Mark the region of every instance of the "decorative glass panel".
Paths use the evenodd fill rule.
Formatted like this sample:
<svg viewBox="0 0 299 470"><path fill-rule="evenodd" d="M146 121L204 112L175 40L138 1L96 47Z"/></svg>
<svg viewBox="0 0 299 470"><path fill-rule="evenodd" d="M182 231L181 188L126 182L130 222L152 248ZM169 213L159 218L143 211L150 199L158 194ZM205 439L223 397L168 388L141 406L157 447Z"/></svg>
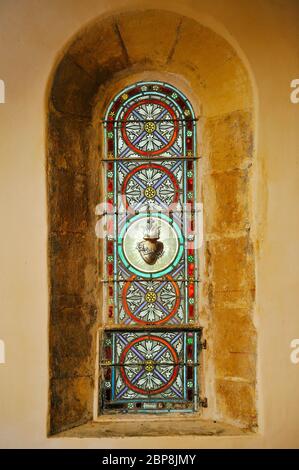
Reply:
<svg viewBox="0 0 299 470"><path fill-rule="evenodd" d="M110 106L107 113L106 134L107 138L106 149L108 157L124 158L155 157L178 157L187 156L192 157L194 153L194 141L193 137L195 129L194 113L189 102L179 91L167 84L157 83L139 83L130 87L116 97Z"/></svg>
<svg viewBox="0 0 299 470"><path fill-rule="evenodd" d="M193 411L197 409L198 403L198 387L196 373L196 368L198 364L198 341L199 333L187 331L158 331L138 332L134 331L126 332L106 332L102 354L103 362L102 367L104 380L102 391L104 410L122 409L127 412L162 411Z"/></svg>
<svg viewBox="0 0 299 470"><path fill-rule="evenodd" d="M106 188L106 224L107 232L105 248L106 323L120 331L106 334L105 343L109 342L111 364L104 366L104 386L102 383L102 410L147 411L157 412L170 410L193 411L197 408L197 387L196 376L198 349L197 332L191 330L198 321L195 301L198 297L198 268L195 254L196 238L196 120L190 103L178 90L168 84L157 82L142 82L133 85L122 91L110 104L104 122L106 155L104 159ZM156 332L155 328L178 327L177 331ZM157 354L146 352L147 348L157 351ZM141 333L135 331L136 327L144 329ZM182 330L188 326L189 332Z"/></svg>

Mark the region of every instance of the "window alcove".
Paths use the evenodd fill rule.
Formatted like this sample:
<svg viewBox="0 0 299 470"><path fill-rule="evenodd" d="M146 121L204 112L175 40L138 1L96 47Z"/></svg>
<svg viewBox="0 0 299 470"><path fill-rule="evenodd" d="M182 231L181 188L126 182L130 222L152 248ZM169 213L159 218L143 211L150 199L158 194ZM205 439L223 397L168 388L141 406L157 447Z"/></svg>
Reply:
<svg viewBox="0 0 299 470"><path fill-rule="evenodd" d="M251 82L247 70L236 51L222 38L213 31L189 18L165 11L134 11L94 20L70 41L55 67L49 86L47 125L49 236L50 315L49 320L50 375L49 388L49 434L88 436L123 435L190 434L236 434L257 429L256 382L256 331L253 320L255 287L254 246L251 231L251 198L250 187L254 148L254 108ZM136 83L153 81L169 84L181 92L194 105L197 125L197 146L196 156L200 157L198 180L198 199L204 207L204 238L199 257L199 276L202 281L194 298L198 308L199 325L207 342L207 349L201 352L202 358L199 399L207 397L208 407L182 417L181 408L172 413L117 413L101 414L97 400L103 389L97 390L99 346L107 345L107 329L115 330L114 311L109 321L109 291L102 266L110 270L104 247L95 237L96 207L112 192L104 187L104 167L109 164L103 140L103 121L109 105L118 93ZM157 34L150 35L154 23ZM147 334L152 332L152 327L146 326ZM192 327L187 321L189 333Z"/></svg>

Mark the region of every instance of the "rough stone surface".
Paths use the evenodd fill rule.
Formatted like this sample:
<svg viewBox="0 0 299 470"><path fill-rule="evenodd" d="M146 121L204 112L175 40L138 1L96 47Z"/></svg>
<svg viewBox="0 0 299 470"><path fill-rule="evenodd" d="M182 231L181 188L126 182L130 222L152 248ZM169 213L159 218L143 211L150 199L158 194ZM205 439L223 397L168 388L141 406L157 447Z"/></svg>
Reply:
<svg viewBox="0 0 299 470"><path fill-rule="evenodd" d="M251 312L245 309L216 309L213 310L213 324L214 324L216 340L214 344L220 350L218 351L225 350L234 353L255 353L256 349L256 333L252 323Z"/></svg>
<svg viewBox="0 0 299 470"><path fill-rule="evenodd" d="M54 78L51 92L52 102L57 111L83 117L90 116L92 107L92 100L97 88L97 78L93 78L78 65L74 61L70 56L66 55L59 64L56 72Z"/></svg>
<svg viewBox="0 0 299 470"><path fill-rule="evenodd" d="M204 113L205 116L216 116L239 110L246 110L251 109L252 103L252 91L250 85L248 74L244 66L240 62L239 58L235 55L234 56L222 64L216 66L208 77L205 77L206 86L202 90L201 96L202 100L205 104Z"/></svg>
<svg viewBox="0 0 299 470"><path fill-rule="evenodd" d="M255 298L255 289L253 286L251 290L231 290L221 291L214 289L212 285L208 285L209 301L211 308L219 307L236 308L244 308L251 309Z"/></svg>
<svg viewBox="0 0 299 470"><path fill-rule="evenodd" d="M255 384L250 384L239 381L218 379L216 382L216 393L217 407L220 411L222 415L226 415L231 420L245 427L251 428L255 428L257 424L256 403L255 388Z"/></svg>
<svg viewBox="0 0 299 470"><path fill-rule="evenodd" d="M204 177L205 205L209 208L205 212L205 226L207 234L226 234L245 230L249 225L248 194L248 187L249 179L247 170L233 170L228 172L213 173Z"/></svg>
<svg viewBox="0 0 299 470"><path fill-rule="evenodd" d="M128 53L129 59L132 64L143 62L158 64L166 64L174 46L180 23L180 16L161 11L148 11L145 16L144 12L137 12L133 15L124 14L117 17L117 22L123 42Z"/></svg>
<svg viewBox="0 0 299 470"><path fill-rule="evenodd" d="M57 317L56 322L51 325L50 330L50 346L51 350L50 365L52 376L56 378L67 378L84 376L88 375L92 377L94 373L94 362L89 352L93 349L93 338L91 328L93 325L92 307L86 307L59 310Z"/></svg>
<svg viewBox="0 0 299 470"><path fill-rule="evenodd" d="M58 113L52 112L49 114L48 127L49 142L48 153L48 164L60 170L67 170L82 173L86 172L86 163L88 159L88 155L90 146L90 136L86 131L90 124L88 119L62 115Z"/></svg>
<svg viewBox="0 0 299 470"><path fill-rule="evenodd" d="M86 175L71 172L64 170L59 170L53 169L50 176L50 195L52 207L49 213L50 225L53 231L84 233L89 222L88 197L87 182Z"/></svg>
<svg viewBox="0 0 299 470"><path fill-rule="evenodd" d="M172 58L169 65L169 69L175 72L179 69L190 81L194 89L198 91L203 108L203 115L210 117L245 109L249 109L252 104L252 93L248 74L245 68L240 62L240 60L229 44L224 40L207 29L190 19L184 19L180 28L177 43Z"/></svg>
<svg viewBox="0 0 299 470"><path fill-rule="evenodd" d="M98 422L91 422L81 426L73 428L54 437L76 437L87 438L129 436L135 437L140 436L182 435L217 436L237 436L247 434L247 431L225 423L207 420L194 419L190 420L185 417L176 417L175 420L161 418L158 420L154 418L150 419L144 416L142 420L138 419L133 420L123 419L120 416L116 421L112 419L104 419Z"/></svg>
<svg viewBox="0 0 299 470"><path fill-rule="evenodd" d="M208 258L210 262L210 277L213 290L218 291L237 291L252 290L255 284L254 277L254 268L253 249L252 244L248 236L235 237L210 240L207 244Z"/></svg>
<svg viewBox="0 0 299 470"><path fill-rule="evenodd" d="M114 19L107 19L98 22L83 30L71 45L69 53L73 60L77 64L91 76L97 78L97 81L102 82L111 76L111 68L115 73L128 66L128 58L121 39L117 25Z"/></svg>
<svg viewBox="0 0 299 470"><path fill-rule="evenodd" d="M248 111L236 111L231 113L207 119L204 126L203 146L203 154L206 159L208 170L218 172L236 169L244 169L252 162L253 144L252 113Z"/></svg>
<svg viewBox="0 0 299 470"><path fill-rule="evenodd" d="M206 81L207 77L215 70L215 67L220 66L232 58L234 54L233 50L224 39L214 33L191 19L184 18L180 27L176 46L171 57L170 65L173 69L178 68L183 69L183 72L195 83L203 90L207 87Z"/></svg>
<svg viewBox="0 0 299 470"><path fill-rule="evenodd" d="M93 386L93 377L75 377L77 378L65 379L51 379L51 389L50 400L52 417L51 422L51 433L53 433L66 429L70 427L77 426L91 419L92 415L92 395L90 392Z"/></svg>
<svg viewBox="0 0 299 470"><path fill-rule="evenodd" d="M255 354L251 353L251 354L236 352L229 352L224 349L216 349L214 356L215 374L217 379L233 379L237 381L249 383L254 384L256 375L256 358Z"/></svg>
<svg viewBox="0 0 299 470"><path fill-rule="evenodd" d="M93 265L95 260L91 256L89 247L94 244L90 241L86 235L78 233L69 233L65 234L57 233L52 233L49 241L50 245L50 250L52 254L51 261L51 282L53 289L58 291L60 295L63 294L73 295L74 296L81 292L87 293L90 287L88 283L89 268ZM95 272L95 267L92 268Z"/></svg>

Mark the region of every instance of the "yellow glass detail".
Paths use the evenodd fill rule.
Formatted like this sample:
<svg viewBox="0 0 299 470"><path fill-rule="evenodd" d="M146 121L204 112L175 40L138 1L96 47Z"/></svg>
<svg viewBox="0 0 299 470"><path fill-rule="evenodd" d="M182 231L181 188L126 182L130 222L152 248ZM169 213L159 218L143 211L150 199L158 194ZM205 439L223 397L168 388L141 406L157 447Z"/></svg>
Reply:
<svg viewBox="0 0 299 470"><path fill-rule="evenodd" d="M156 126L154 122L152 121L147 121L144 126L144 130L149 134L151 134L156 130Z"/></svg>
<svg viewBox="0 0 299 470"><path fill-rule="evenodd" d="M148 199L153 199L156 195L156 191L153 187L149 186L145 189L144 194L144 196Z"/></svg>
<svg viewBox="0 0 299 470"><path fill-rule="evenodd" d="M151 292L147 292L147 295L146 293L145 298L146 302L150 303L154 303L155 302L157 297L155 292L149 291Z"/></svg>
<svg viewBox="0 0 299 470"><path fill-rule="evenodd" d="M147 372L151 372L154 370L155 364L154 366L154 361L150 359L145 361L145 369Z"/></svg>

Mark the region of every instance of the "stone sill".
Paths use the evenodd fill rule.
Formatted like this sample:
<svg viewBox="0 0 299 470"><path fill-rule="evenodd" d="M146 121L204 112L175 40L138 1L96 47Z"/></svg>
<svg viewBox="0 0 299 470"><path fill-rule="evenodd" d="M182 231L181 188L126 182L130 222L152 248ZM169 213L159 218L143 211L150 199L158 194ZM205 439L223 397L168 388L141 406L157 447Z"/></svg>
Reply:
<svg viewBox="0 0 299 470"><path fill-rule="evenodd" d="M51 436L55 438L87 438L122 437L167 436L180 436L184 435L195 436L242 436L256 434L251 430L237 427L229 424L207 420L200 419L194 416L190 417L179 415L169 417L138 416L139 417L117 416L106 416L100 417L97 421L89 422Z"/></svg>

